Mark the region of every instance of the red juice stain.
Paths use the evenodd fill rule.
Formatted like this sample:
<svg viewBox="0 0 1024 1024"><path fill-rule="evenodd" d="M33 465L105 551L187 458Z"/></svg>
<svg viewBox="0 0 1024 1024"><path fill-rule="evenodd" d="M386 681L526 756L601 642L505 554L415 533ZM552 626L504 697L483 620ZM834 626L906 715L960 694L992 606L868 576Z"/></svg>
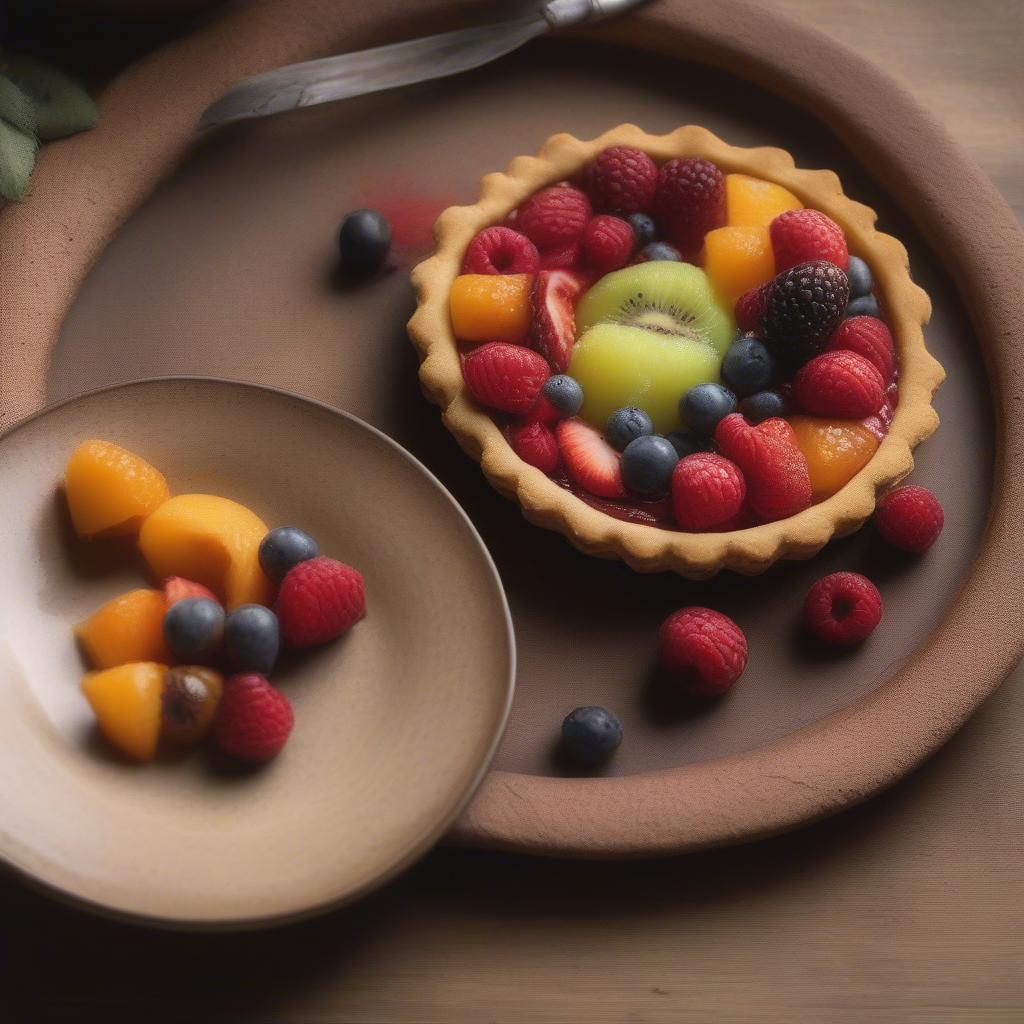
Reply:
<svg viewBox="0 0 1024 1024"><path fill-rule="evenodd" d="M402 262L416 262L434 249L433 226L441 212L449 206L458 204L457 198L451 195L427 193L401 181L370 185L358 192L356 205L378 210L391 224L394 257Z"/></svg>

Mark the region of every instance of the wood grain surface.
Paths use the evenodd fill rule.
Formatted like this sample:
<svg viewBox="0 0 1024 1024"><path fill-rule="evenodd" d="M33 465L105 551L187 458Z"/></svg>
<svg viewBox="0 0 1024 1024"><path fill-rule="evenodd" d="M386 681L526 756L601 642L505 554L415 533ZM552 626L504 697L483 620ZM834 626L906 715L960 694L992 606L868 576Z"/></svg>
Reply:
<svg viewBox="0 0 1024 1024"><path fill-rule="evenodd" d="M1020 949L1024 932L1024 733L1024 671L1018 670L957 737L919 771L875 801L819 825L754 846L647 864L558 863L468 851L438 850L394 885L352 909L285 930L237 937L150 933L81 916L7 880L0 882L0 1003L19 1021L124 1020L326 1022L822 1022L852 1021L981 1024L1024 1020ZM1024 210L1024 8L1015 0L775 0L781 9L810 21L884 65L938 112L1021 214Z"/></svg>

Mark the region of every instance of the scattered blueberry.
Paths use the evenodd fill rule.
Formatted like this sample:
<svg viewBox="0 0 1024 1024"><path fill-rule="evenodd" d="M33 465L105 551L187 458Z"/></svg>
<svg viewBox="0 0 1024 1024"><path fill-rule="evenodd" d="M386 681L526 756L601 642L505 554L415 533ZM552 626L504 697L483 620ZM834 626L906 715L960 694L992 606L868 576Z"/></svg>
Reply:
<svg viewBox="0 0 1024 1024"><path fill-rule="evenodd" d="M369 209L360 209L347 214L342 223L339 234L339 248L343 269L356 274L369 274L380 268L390 249L392 236L389 222L380 212Z"/></svg>
<svg viewBox="0 0 1024 1024"><path fill-rule="evenodd" d="M848 264L847 275L850 285L850 292L851 298L867 297L871 292L873 285L873 279L870 269L865 261L855 256L850 255Z"/></svg>
<svg viewBox="0 0 1024 1024"><path fill-rule="evenodd" d="M761 391L743 399L740 403L739 410L749 421L755 424L774 417L785 417L787 410L785 399L778 391Z"/></svg>
<svg viewBox="0 0 1024 1024"><path fill-rule="evenodd" d="M261 542L259 550L259 560L264 573L273 580L280 582L292 567L300 563L318 556L319 552L318 544L310 535L295 527L285 526L270 531Z"/></svg>
<svg viewBox="0 0 1024 1024"><path fill-rule="evenodd" d="M880 317L880 308L877 300L874 295L866 295L851 300L848 304L846 310L846 317L865 316Z"/></svg>
<svg viewBox="0 0 1024 1024"><path fill-rule="evenodd" d="M694 431L707 436L712 435L719 422L737 409L736 397L728 388L716 383L703 383L690 388L683 397L680 406L682 417Z"/></svg>
<svg viewBox="0 0 1024 1024"><path fill-rule="evenodd" d="M196 597L179 601L170 607L164 616L163 625L164 638L170 651L179 663L201 663L209 659L218 651L224 635L225 617L224 609L218 602L208 598Z"/></svg>
<svg viewBox="0 0 1024 1024"><path fill-rule="evenodd" d="M633 229L637 247L642 248L653 242L656 234L656 226L654 221L649 215L642 213L634 213L625 218Z"/></svg>
<svg viewBox="0 0 1024 1024"><path fill-rule="evenodd" d="M622 454L621 467L624 484L632 491L641 495L656 495L664 492L667 488L674 469L680 458L673 444L666 437L648 435L636 438L627 445Z"/></svg>
<svg viewBox="0 0 1024 1024"><path fill-rule="evenodd" d="M620 746L623 735L622 725L616 716L603 707L597 706L576 707L562 722L562 741L564 750L576 761L587 764L597 764L607 759Z"/></svg>
<svg viewBox="0 0 1024 1024"><path fill-rule="evenodd" d="M557 374L548 378L542 388L542 393L555 408L571 417L578 413L583 403L584 395L581 385L572 377L566 374Z"/></svg>
<svg viewBox="0 0 1024 1024"><path fill-rule="evenodd" d="M725 354L721 368L721 376L730 389L738 396L742 397L762 390L770 383L775 371L775 361L764 344L755 337L749 336L741 339L732 345Z"/></svg>
<svg viewBox="0 0 1024 1024"><path fill-rule="evenodd" d="M640 260L645 261L682 261L682 255L679 250L667 243L661 242L653 242L643 247L640 253Z"/></svg>
<svg viewBox="0 0 1024 1024"><path fill-rule="evenodd" d="M674 447L680 459L699 452L707 451L709 447L708 439L690 431L681 430L667 434L666 438Z"/></svg>
<svg viewBox="0 0 1024 1024"><path fill-rule="evenodd" d="M653 424L649 415L638 407L623 407L612 413L607 422L605 432L608 442L615 448L620 451L624 450L629 443L639 437L652 434L654 430Z"/></svg>
<svg viewBox="0 0 1024 1024"><path fill-rule="evenodd" d="M233 667L240 671L251 671L269 675L277 659L280 646L279 624L276 614L268 608L257 604L248 604L238 607L229 613L224 624L224 634L226 650Z"/></svg>

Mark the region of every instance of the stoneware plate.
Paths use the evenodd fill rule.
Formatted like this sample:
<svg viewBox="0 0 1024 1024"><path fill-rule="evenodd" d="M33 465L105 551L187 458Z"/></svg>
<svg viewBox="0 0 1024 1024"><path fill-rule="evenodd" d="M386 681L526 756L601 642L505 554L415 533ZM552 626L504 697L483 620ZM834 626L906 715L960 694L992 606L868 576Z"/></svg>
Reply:
<svg viewBox="0 0 1024 1024"><path fill-rule="evenodd" d="M437 480L399 446L355 418L280 392L210 379L163 379L115 387L59 405L23 423L0 439L0 528L6 556L0 606L0 859L61 896L119 915L185 927L235 927L276 923L350 900L409 864L448 828L483 775L502 731L513 691L514 651L510 618L496 571L476 531ZM368 616L346 639L283 665L273 678L294 704L297 725L279 759L257 770L234 770L208 755L132 766L115 755L98 735L78 683L83 667L70 627L116 594L141 584L141 570L128 547L81 543L74 537L59 484L65 459L79 441L90 436L110 439L140 453L164 471L174 492L214 492L246 503L270 524L302 523L328 553L360 567L367 580Z"/></svg>

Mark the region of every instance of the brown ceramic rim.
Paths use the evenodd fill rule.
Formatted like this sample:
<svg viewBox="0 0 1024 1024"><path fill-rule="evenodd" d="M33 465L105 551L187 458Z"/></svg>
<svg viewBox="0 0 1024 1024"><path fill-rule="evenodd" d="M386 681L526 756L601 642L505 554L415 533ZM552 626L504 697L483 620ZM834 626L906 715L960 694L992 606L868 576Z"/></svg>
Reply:
<svg viewBox="0 0 1024 1024"><path fill-rule="evenodd" d="M988 367L996 428L994 496L981 549L956 599L917 655L865 699L780 741L739 755L625 778L570 780L499 772L489 775L453 835L460 842L558 855L631 856L685 851L767 836L834 813L896 782L944 743L1008 674L1024 648L1018 613L1024 601L1024 576L1018 566L1019 536L1024 524L1024 407L1018 339L1024 335L1024 237L1006 201L931 115L886 74L832 39L751 1L741 0L654 1L624 19L588 28L577 35L725 68L816 113L906 211L947 265L968 311ZM392 40L426 29L422 9L402 0L370 6L307 0L299 13L291 0L266 0L238 10L126 71L103 95L98 129L43 150L30 201L0 213L1 338L0 415L8 424L42 405L49 357L81 281L111 235L188 150L199 111L235 79L291 61Z"/></svg>

